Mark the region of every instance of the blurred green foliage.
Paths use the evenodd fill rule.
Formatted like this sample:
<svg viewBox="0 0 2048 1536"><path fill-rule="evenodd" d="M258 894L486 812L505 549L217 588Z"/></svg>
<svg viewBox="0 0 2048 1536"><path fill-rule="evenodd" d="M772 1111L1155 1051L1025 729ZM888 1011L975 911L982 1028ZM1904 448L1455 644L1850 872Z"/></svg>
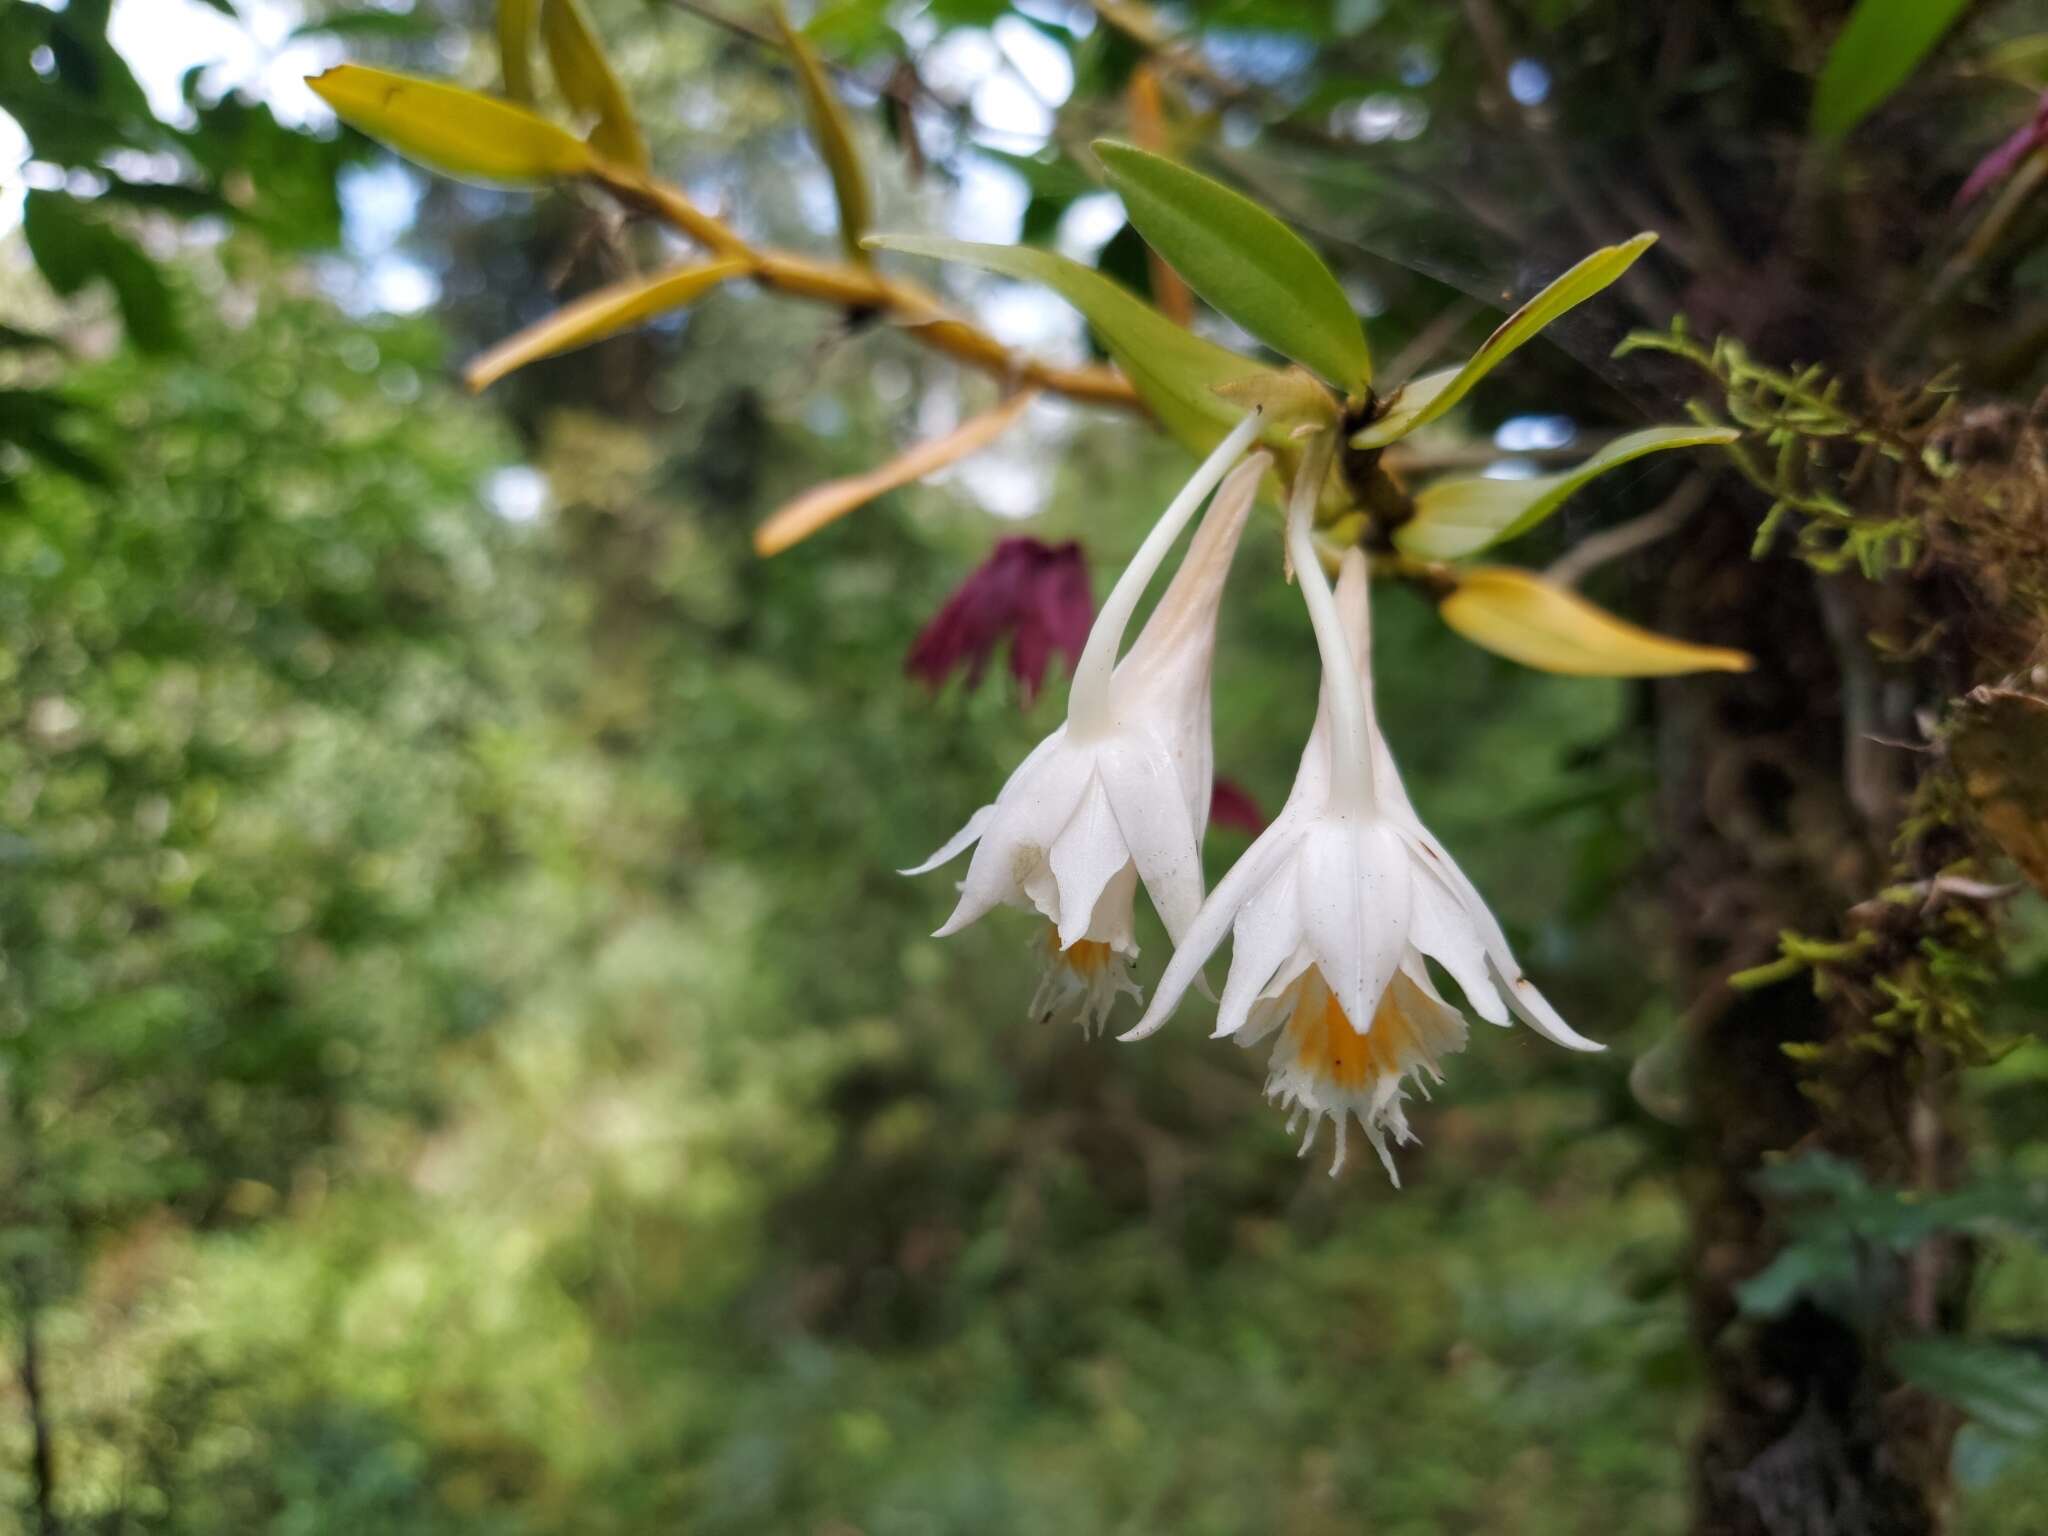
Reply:
<svg viewBox="0 0 2048 1536"><path fill-rule="evenodd" d="M0 0L0 97L43 161L104 182L31 192L24 241L48 285L0 343L0 1080L0 1247L12 1359L35 1318L63 1529L156 1536L646 1532L987 1533L1673 1530L1694 1381L1669 1131L1635 1106L1626 1073L1676 1022L1647 969L1638 889L1652 775L1628 689L1528 674L1457 643L1406 593L1379 605L1382 711L1422 811L1488 892L1566 1014L1617 1049L1567 1065L1520 1033L1483 1031L1419 1123L1404 1194L1297 1161L1247 1059L1185 1020L1140 1050L1028 1026L1029 925L996 918L941 946L945 882L895 877L981 802L1058 714L1059 690L1024 714L1002 686L929 698L900 675L903 648L992 535L945 490L912 492L767 565L748 551L750 525L786 493L872 460L945 380L909 346L734 292L662 331L548 363L486 405L456 397L437 325L342 314L299 259L337 240L344 144L286 130L262 107L191 91L191 127L152 119L89 0L56 11ZM1266 528L1241 553L1217 675L1218 767L1276 806L1313 706L1313 651ZM584 277L622 254L581 207L433 191L415 252L443 276L447 321L473 342L539 310L535 270ZM1072 420L1038 532L1079 536L1112 569L1185 469L1172 449L1119 423ZM1983 1354L1916 1366L2020 1430L1967 1451L1974 1536L2019 1536L2048 1523L2048 1471L2010 1408L2035 1386ZM719 129L655 122L658 157L690 135L744 171L786 158L791 97L767 68L718 75ZM1810 1233L1808 1300L1915 1214L1888 1192L1837 1186ZM602 18L638 93L704 77L715 50L622 7ZM2048 1302L2048 1264L2004 1243L1985 1281L1986 1336L2024 1352ZM1985 1075L1985 1119L2016 1147L2037 1123L2044 1080L2024 1052ZM0 1390L0 1504L31 1510L30 1403L17 1377ZM1237 27L1344 40L1377 9L1236 5ZM1132 58L1107 27L1078 38L1033 22L1070 49L1083 92L1115 90ZM889 46L885 8L857 4L821 16L812 36L842 59ZM141 193L104 164L120 146L172 153L179 175ZM546 515L510 521L498 476L524 459L546 477ZM1087 189L1032 161L1028 231ZM760 177L759 218L803 227L801 188ZM1406 36L1439 53L1450 8L1404 6ZM1441 296L1420 282L1384 327L1397 345ZM393 49L431 41L365 14L349 32ZM942 0L941 25L988 23L1002 8ZM1362 56L1345 90L1398 79ZM1242 843L1211 837L1212 877Z"/></svg>

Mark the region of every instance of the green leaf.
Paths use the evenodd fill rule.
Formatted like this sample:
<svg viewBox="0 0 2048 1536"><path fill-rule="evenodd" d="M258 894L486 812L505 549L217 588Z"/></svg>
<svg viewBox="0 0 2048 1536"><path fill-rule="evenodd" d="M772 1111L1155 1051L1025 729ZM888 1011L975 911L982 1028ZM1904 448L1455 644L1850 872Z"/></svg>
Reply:
<svg viewBox="0 0 2048 1536"><path fill-rule="evenodd" d="M1853 1314L1863 1281L1865 1256L1847 1233L1837 1232L1787 1245L1760 1271L1734 1288L1738 1306L1745 1317L1774 1318L1785 1315L1800 1299L1808 1299L1836 1314Z"/></svg>
<svg viewBox="0 0 2048 1536"><path fill-rule="evenodd" d="M13 444L51 467L86 484L103 488L113 484L112 474L96 455L73 440L73 429L88 418L89 413L71 401L47 391L0 388L0 441Z"/></svg>
<svg viewBox="0 0 2048 1536"><path fill-rule="evenodd" d="M421 12L372 11L342 12L302 23L287 36L286 42L322 35L346 38L383 38L404 41L419 41L432 38L440 29L440 23L434 16Z"/></svg>
<svg viewBox="0 0 2048 1536"><path fill-rule="evenodd" d="M137 247L66 194L33 189L25 195L22 233L39 270L56 294L68 298L95 281L106 281L112 290L130 340L142 351L163 352L175 348L181 339L171 292L158 268Z"/></svg>
<svg viewBox="0 0 2048 1536"><path fill-rule="evenodd" d="M236 199L222 199L229 215L283 249L312 249L338 244L341 234L341 214L336 182L342 166L362 151L358 139L320 139L278 123L268 106L231 95L196 110L196 130L189 139L189 152L214 188L240 184Z"/></svg>
<svg viewBox="0 0 2048 1536"><path fill-rule="evenodd" d="M308 84L345 122L412 159L450 175L493 183L529 184L584 174L594 165L590 148L576 137L524 108L483 94L408 75L345 64L308 79Z"/></svg>
<svg viewBox="0 0 2048 1536"><path fill-rule="evenodd" d="M0 350L53 350L61 352L68 350L59 338L9 325L0 322Z"/></svg>
<svg viewBox="0 0 2048 1536"><path fill-rule="evenodd" d="M1414 497L1415 516L1396 530L1393 541L1402 552L1421 559L1445 560L1462 557L1516 537L1538 526L1583 485L1612 469L1657 452L1678 448L1734 442L1739 435L1734 429L1693 426L1649 428L1619 437L1573 468L1558 473L1519 479L1475 477L1439 480Z"/></svg>
<svg viewBox="0 0 2048 1536"><path fill-rule="evenodd" d="M1986 1340L1931 1335L1900 1340L1889 1350L1890 1363L1906 1381L1959 1407L1985 1429L2014 1440L2032 1440L2048 1432L2048 1364L2030 1350Z"/></svg>
<svg viewBox="0 0 2048 1536"><path fill-rule="evenodd" d="M1055 253L1028 247L980 244L934 237L887 236L869 238L867 246L968 265L1051 288L1083 314L1114 360L1167 429L1194 452L1207 452L1241 419L1243 413L1212 392L1219 386L1241 380L1262 366L1191 333L1099 273Z"/></svg>
<svg viewBox="0 0 2048 1536"><path fill-rule="evenodd" d="M1840 139L1898 89L1962 13L1968 0L1861 0L1835 41L1819 77L1812 117L1813 133L1824 139Z"/></svg>
<svg viewBox="0 0 2048 1536"><path fill-rule="evenodd" d="M779 1L771 7L775 22L794 61L813 137L833 181L843 243L854 259L866 261L862 241L873 219L866 176L843 108L828 79L824 64L808 38L793 25Z"/></svg>
<svg viewBox="0 0 2048 1536"><path fill-rule="evenodd" d="M1235 191L1172 161L1128 145L1102 139L1094 146L1134 225L1158 254L1209 304L1261 340L1344 391L1355 392L1370 381L1371 361L1367 339L1338 281L1311 248L1278 219Z"/></svg>
<svg viewBox="0 0 2048 1536"><path fill-rule="evenodd" d="M576 111L599 119L590 137L590 144L609 159L643 172L650 167L650 155L629 100L579 0L542 0L541 32L558 88Z"/></svg>
<svg viewBox="0 0 2048 1536"><path fill-rule="evenodd" d="M1392 397L1384 414L1351 438L1357 448L1383 447L1437 419L1459 402L1485 375L1552 321L1611 285L1657 240L1655 234L1645 232L1623 243L1593 252L1514 312L1464 364L1415 379Z"/></svg>

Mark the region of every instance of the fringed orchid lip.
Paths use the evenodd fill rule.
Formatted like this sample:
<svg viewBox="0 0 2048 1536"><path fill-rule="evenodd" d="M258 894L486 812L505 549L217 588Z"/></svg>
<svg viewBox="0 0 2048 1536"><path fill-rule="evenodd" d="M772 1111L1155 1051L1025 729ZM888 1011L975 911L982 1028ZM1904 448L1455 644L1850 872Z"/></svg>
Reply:
<svg viewBox="0 0 2048 1536"><path fill-rule="evenodd" d="M1238 465L1261 421L1255 411L1212 453L1154 526L1104 602L1075 667L1066 722L1027 756L997 796L926 862L904 873L923 874L974 848L958 904L938 935L956 932L1000 904L1038 912L1052 926L1050 961L1032 1012L1072 1014L1087 1028L1101 1028L1118 994L1137 994L1124 965L1137 954L1132 932L1134 891L1142 883L1176 943L1202 903L1200 843L1209 816L1213 762L1210 734L1210 681L1217 618L1225 579L1269 459L1261 453ZM1177 572L1128 653L1118 660L1124 634L1146 589L1181 532L1213 491L1216 495Z"/></svg>
<svg viewBox="0 0 2048 1536"><path fill-rule="evenodd" d="M1250 1043L1286 1026L1274 1053L1267 1089L1310 1117L1310 1135L1325 1117L1339 1121L1336 1167L1344 1162L1343 1126L1355 1118L1392 1172L1389 1144L1412 1139L1401 1105L1405 1082L1436 1075L1440 1060L1464 1044L1464 1019L1437 995L1429 978L1429 960L1442 965L1480 1017L1504 1026L1512 1013L1553 1042L1579 1051L1602 1048L1571 1030L1522 974L1504 935L1479 894L1415 815L1374 714L1370 684L1369 580L1363 554L1347 550L1334 594L1323 575L1309 531L1326 452L1310 452L1290 500L1288 545L1324 665L1320 707L1287 803L1209 896L1175 951L1141 1020L1123 1039L1143 1038L1162 1026L1226 936L1233 939L1232 964L1218 1012L1217 1034Z"/></svg>

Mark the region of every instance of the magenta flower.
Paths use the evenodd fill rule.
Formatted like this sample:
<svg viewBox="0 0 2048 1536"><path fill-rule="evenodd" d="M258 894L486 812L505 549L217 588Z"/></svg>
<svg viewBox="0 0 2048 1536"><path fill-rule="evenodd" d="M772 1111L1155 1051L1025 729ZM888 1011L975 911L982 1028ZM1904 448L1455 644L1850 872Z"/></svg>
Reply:
<svg viewBox="0 0 2048 1536"><path fill-rule="evenodd" d="M1055 546L1028 536L1002 539L987 560L970 575L917 636L906 658L905 671L936 690L957 670L965 668L969 687L978 686L988 663L1005 636L1011 637L1009 666L1026 704L1036 697L1055 654L1063 654L1070 672L1079 659L1094 617L1088 571L1081 545L1074 540Z"/></svg>
<svg viewBox="0 0 2048 1536"><path fill-rule="evenodd" d="M2048 143L2048 93L2044 93L2029 121L1978 162L1957 194L1954 205L1959 208L1967 205L1986 190L2012 173L2028 156Z"/></svg>
<svg viewBox="0 0 2048 1536"><path fill-rule="evenodd" d="M1211 826L1229 826L1255 836L1263 832L1268 822L1253 796L1234 780L1220 776L1213 781L1210 820Z"/></svg>

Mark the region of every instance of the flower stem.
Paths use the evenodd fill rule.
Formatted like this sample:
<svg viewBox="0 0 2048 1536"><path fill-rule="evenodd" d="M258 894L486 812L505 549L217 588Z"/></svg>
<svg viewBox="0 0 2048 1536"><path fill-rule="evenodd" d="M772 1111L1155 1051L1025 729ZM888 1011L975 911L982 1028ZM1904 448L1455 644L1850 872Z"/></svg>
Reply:
<svg viewBox="0 0 2048 1536"><path fill-rule="evenodd" d="M1365 694L1333 596L1313 542L1312 527L1316 503L1334 450L1335 435L1325 432L1309 443L1291 493L1287 525L1288 551L1318 645L1333 723L1330 808L1338 813L1368 813L1375 804L1371 748Z"/></svg>
<svg viewBox="0 0 2048 1536"><path fill-rule="evenodd" d="M1111 729L1111 680L1127 626L1144 592L1185 525L1257 435L1263 413L1255 408L1212 452L1158 520L1116 582L1095 621L1075 670L1069 697L1069 736L1079 739L1098 737Z"/></svg>

